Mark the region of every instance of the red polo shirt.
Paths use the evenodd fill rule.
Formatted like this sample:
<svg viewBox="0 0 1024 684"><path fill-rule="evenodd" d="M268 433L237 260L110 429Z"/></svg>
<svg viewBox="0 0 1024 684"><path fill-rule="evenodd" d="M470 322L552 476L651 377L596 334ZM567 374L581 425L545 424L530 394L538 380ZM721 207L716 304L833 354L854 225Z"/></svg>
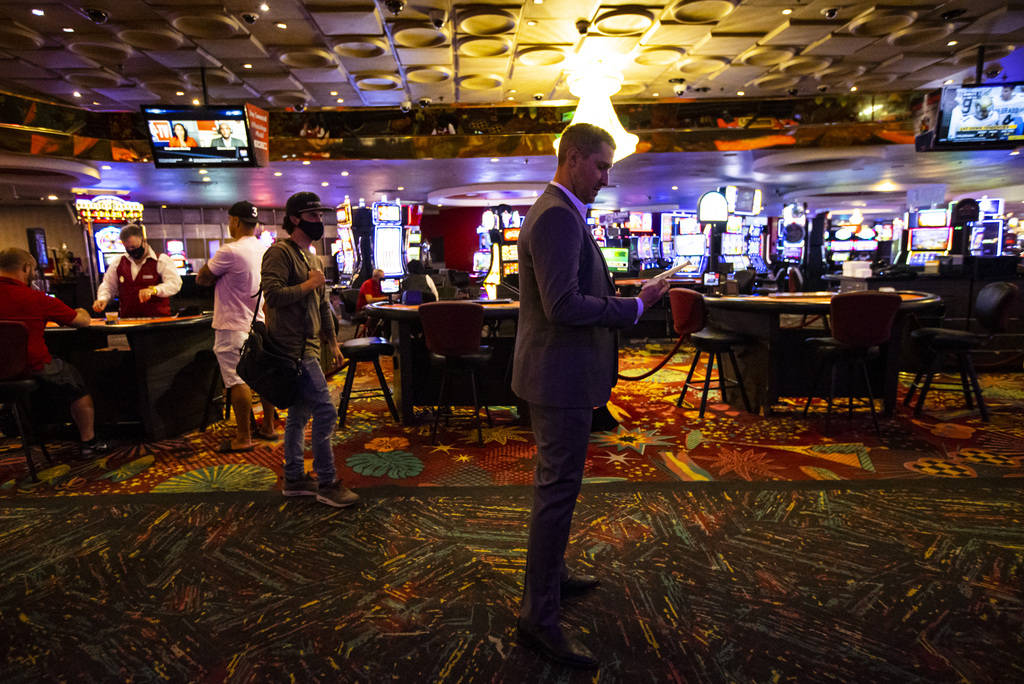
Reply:
<svg viewBox="0 0 1024 684"><path fill-rule="evenodd" d="M377 280L370 278L362 283L359 289L359 294L357 302L356 311L362 310L368 303L366 296L383 297L380 284Z"/></svg>
<svg viewBox="0 0 1024 684"><path fill-rule="evenodd" d="M44 340L44 329L47 321L53 321L61 325L69 325L76 317L76 312L61 301L29 287L22 282L8 277L0 277L0 320L20 321L28 327L28 344L27 359L29 367L32 371L40 371L52 359Z"/></svg>

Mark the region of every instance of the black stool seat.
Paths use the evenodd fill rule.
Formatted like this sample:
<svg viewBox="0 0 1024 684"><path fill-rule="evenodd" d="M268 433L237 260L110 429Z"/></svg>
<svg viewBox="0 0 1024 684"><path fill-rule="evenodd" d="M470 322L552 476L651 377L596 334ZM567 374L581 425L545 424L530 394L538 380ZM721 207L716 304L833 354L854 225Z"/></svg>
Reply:
<svg viewBox="0 0 1024 684"><path fill-rule="evenodd" d="M349 340L341 344L340 347L343 357L353 361L369 361L382 355L392 355L394 352L394 346L384 338L380 337L363 337Z"/></svg>
<svg viewBox="0 0 1024 684"><path fill-rule="evenodd" d="M38 383L33 379L17 379L15 380L6 380L0 381L0 398L6 401L13 400L18 396L34 391Z"/></svg>
<svg viewBox="0 0 1024 684"><path fill-rule="evenodd" d="M817 338L808 338L804 342L819 354L828 356L832 355L836 356L845 355L855 358L861 357L872 359L878 357L880 350L878 346L864 347L854 346L843 342L833 337L821 337Z"/></svg>
<svg viewBox="0 0 1024 684"><path fill-rule="evenodd" d="M710 328L705 328L701 330L691 334L690 338L694 346L706 351L726 351L731 347L748 343L747 337L729 332L717 330Z"/></svg>
<svg viewBox="0 0 1024 684"><path fill-rule="evenodd" d="M988 340L986 336L959 330L939 328L921 328L911 332L911 337L916 341L923 342L936 349L940 348L950 351L968 350L976 348L984 344Z"/></svg>
<svg viewBox="0 0 1024 684"><path fill-rule="evenodd" d="M380 365L379 357L383 354L392 355L395 347L383 337L362 337L346 341L339 346L342 356L348 360L349 366L339 403L338 414L339 418L338 427L344 427L350 398L353 393L375 393L380 392L384 397L390 411L396 422L401 421L390 390ZM372 362L379 382L379 390L372 389L352 391L357 366L358 362Z"/></svg>
<svg viewBox="0 0 1024 684"><path fill-rule="evenodd" d="M481 346L479 352L474 353L448 356L434 353L430 353L431 361L435 363L447 363L453 367L471 367L478 368L484 366L490 361L492 356L491 349L485 346Z"/></svg>

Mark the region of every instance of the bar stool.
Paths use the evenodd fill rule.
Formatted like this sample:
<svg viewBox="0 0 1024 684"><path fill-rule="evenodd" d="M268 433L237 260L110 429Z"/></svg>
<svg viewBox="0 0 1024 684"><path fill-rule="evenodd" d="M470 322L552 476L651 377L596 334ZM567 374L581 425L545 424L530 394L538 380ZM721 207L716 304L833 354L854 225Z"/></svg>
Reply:
<svg viewBox="0 0 1024 684"><path fill-rule="evenodd" d="M491 359L491 348L481 346L484 316L483 306L472 302L444 301L424 304L418 307L426 345L433 363L442 366L442 375L431 435L432 440L435 444L442 405L450 415L451 403L449 394L450 376L454 374L464 374L468 376L474 407L474 421L477 432L479 446L483 445L480 412L481 405L477 371L485 367ZM483 405L489 425L492 425L491 416L485 401Z"/></svg>
<svg viewBox="0 0 1024 684"><path fill-rule="evenodd" d="M352 394L382 394L396 423L401 420L392 398L392 394L382 371L379 359L382 354L393 355L394 351L394 346L382 337L363 337L346 341L340 345L341 354L348 362L348 370L340 399L338 411L338 428L344 427L349 401ZM372 362L379 382L379 389L352 390L358 363L367 361Z"/></svg>
<svg viewBox="0 0 1024 684"><path fill-rule="evenodd" d="M31 450L34 433L30 409L30 394L39 387L37 381L29 377L27 358L28 330L24 323L16 321L0 321L0 348L6 350L0 356L0 403L11 405L18 430L21 435L27 466L33 483L38 481ZM40 446L46 459L51 459L40 439Z"/></svg>
<svg viewBox="0 0 1024 684"><path fill-rule="evenodd" d="M830 371L830 383L825 423L827 431L837 384L837 364L844 361L848 370L848 415L852 417L854 397L854 367L860 368L865 386L867 401L876 433L880 435L866 359L878 357L880 345L890 340L892 327L902 300L898 294L873 291L839 293L830 299L831 337L808 338L805 342L812 347L818 360L812 378L811 387L803 412L806 417L814 396L818 379L827 364Z"/></svg>
<svg viewBox="0 0 1024 684"><path fill-rule="evenodd" d="M741 372L732 347L745 344L747 340L742 335L721 331L706 327L707 311L702 295L692 290L681 288L674 288L669 291L670 304L675 332L681 336L688 335L695 348L695 354L681 392L675 405L680 408L702 354L708 354L708 367L706 368L699 414L699 418L703 420L712 379L712 373L717 360L719 390L724 402L726 387L738 387L745 409L749 413L751 408L744 386ZM722 353L728 354L734 370L735 380L726 380L723 370Z"/></svg>
<svg viewBox="0 0 1024 684"><path fill-rule="evenodd" d="M978 294L975 304L975 316L986 334L940 328L922 328L912 331L911 337L923 345L927 357L916 375L904 400L904 405L909 406L916 390L921 387L914 410L914 416L920 416L934 376L941 369L943 361L947 354L953 354L958 360L962 390L968 409L974 409L972 392L976 401L983 420L987 422L989 417L975 369L969 354L990 343L993 335L1006 330L1010 311L1019 294L1019 289L1014 283L998 282L984 286Z"/></svg>

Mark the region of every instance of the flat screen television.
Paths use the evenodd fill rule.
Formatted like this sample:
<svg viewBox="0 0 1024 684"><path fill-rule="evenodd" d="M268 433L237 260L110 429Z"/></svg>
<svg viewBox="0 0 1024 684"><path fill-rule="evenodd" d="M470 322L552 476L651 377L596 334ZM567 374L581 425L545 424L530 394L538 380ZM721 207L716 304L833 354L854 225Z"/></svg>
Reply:
<svg viewBox="0 0 1024 684"><path fill-rule="evenodd" d="M145 105L141 109L149 135L154 164L159 168L185 168L222 166L249 167L257 165L253 151L252 138L244 106L205 106Z"/></svg>
<svg viewBox="0 0 1024 684"><path fill-rule="evenodd" d="M944 87L941 94L939 120L934 147L943 149L1014 148L1024 143L1024 82L1008 82L991 85L969 85Z"/></svg>
<svg viewBox="0 0 1024 684"><path fill-rule="evenodd" d="M629 269L629 248L603 247L600 248L611 273L626 273Z"/></svg>

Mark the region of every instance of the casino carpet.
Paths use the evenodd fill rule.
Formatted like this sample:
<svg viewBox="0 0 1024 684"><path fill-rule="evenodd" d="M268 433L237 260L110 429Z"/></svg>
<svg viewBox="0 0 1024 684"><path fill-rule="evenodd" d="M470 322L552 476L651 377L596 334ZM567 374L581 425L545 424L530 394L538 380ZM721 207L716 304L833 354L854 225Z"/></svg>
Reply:
<svg viewBox="0 0 1024 684"><path fill-rule="evenodd" d="M893 419L882 421L882 439L876 437L865 409L849 420L840 411L826 433L820 411L804 420L795 400L767 418L748 414L728 404L712 403L703 421L698 419L699 393L691 390L682 409L674 407L693 351L684 349L667 366L646 381L618 383L608 407L621 423L615 430L593 433L585 477L588 483L623 482L852 480L1013 478L1024 476L1024 426L1019 419L1024 403L1024 373L981 373L981 382L993 416L985 425L975 411L965 410L959 393L933 393L920 420L901 405ZM194 432L175 439L139 444L118 443L112 453L91 461L76 461L70 444L51 443L54 464L41 463L40 483L30 482L18 441L9 438L0 443L0 497L17 499L88 494L189 493L232 491L267 491L279 488L282 443L260 443L252 453L218 454L217 445L233 431L230 422L220 422L204 432ZM514 408L495 409L495 425L484 429L484 446L479 448L465 412L459 412L433 445L425 408L419 426L407 428L393 424L381 398L353 398L346 428L335 433L333 441L339 477L351 488L525 485L532 481L534 441L529 430L517 424ZM664 343L636 344L623 350L620 371L634 375L653 366L669 347ZM376 379L369 372L361 373L357 386L372 387ZM341 385L341 373L331 383L336 397Z"/></svg>
<svg viewBox="0 0 1024 684"><path fill-rule="evenodd" d="M584 486L568 556L572 567L601 575L602 583L592 594L567 601L564 620L602 659L599 673L576 673L548 663L513 641L523 564L529 491L522 487L410 489L366 497L361 506L340 512L306 500L284 502L271 492L180 497L154 494L0 501L0 679L6 682L68 681L263 681L624 682L869 681L873 682L1022 681L1024 674L1024 480L930 480L859 483L721 483L601 484Z"/></svg>

